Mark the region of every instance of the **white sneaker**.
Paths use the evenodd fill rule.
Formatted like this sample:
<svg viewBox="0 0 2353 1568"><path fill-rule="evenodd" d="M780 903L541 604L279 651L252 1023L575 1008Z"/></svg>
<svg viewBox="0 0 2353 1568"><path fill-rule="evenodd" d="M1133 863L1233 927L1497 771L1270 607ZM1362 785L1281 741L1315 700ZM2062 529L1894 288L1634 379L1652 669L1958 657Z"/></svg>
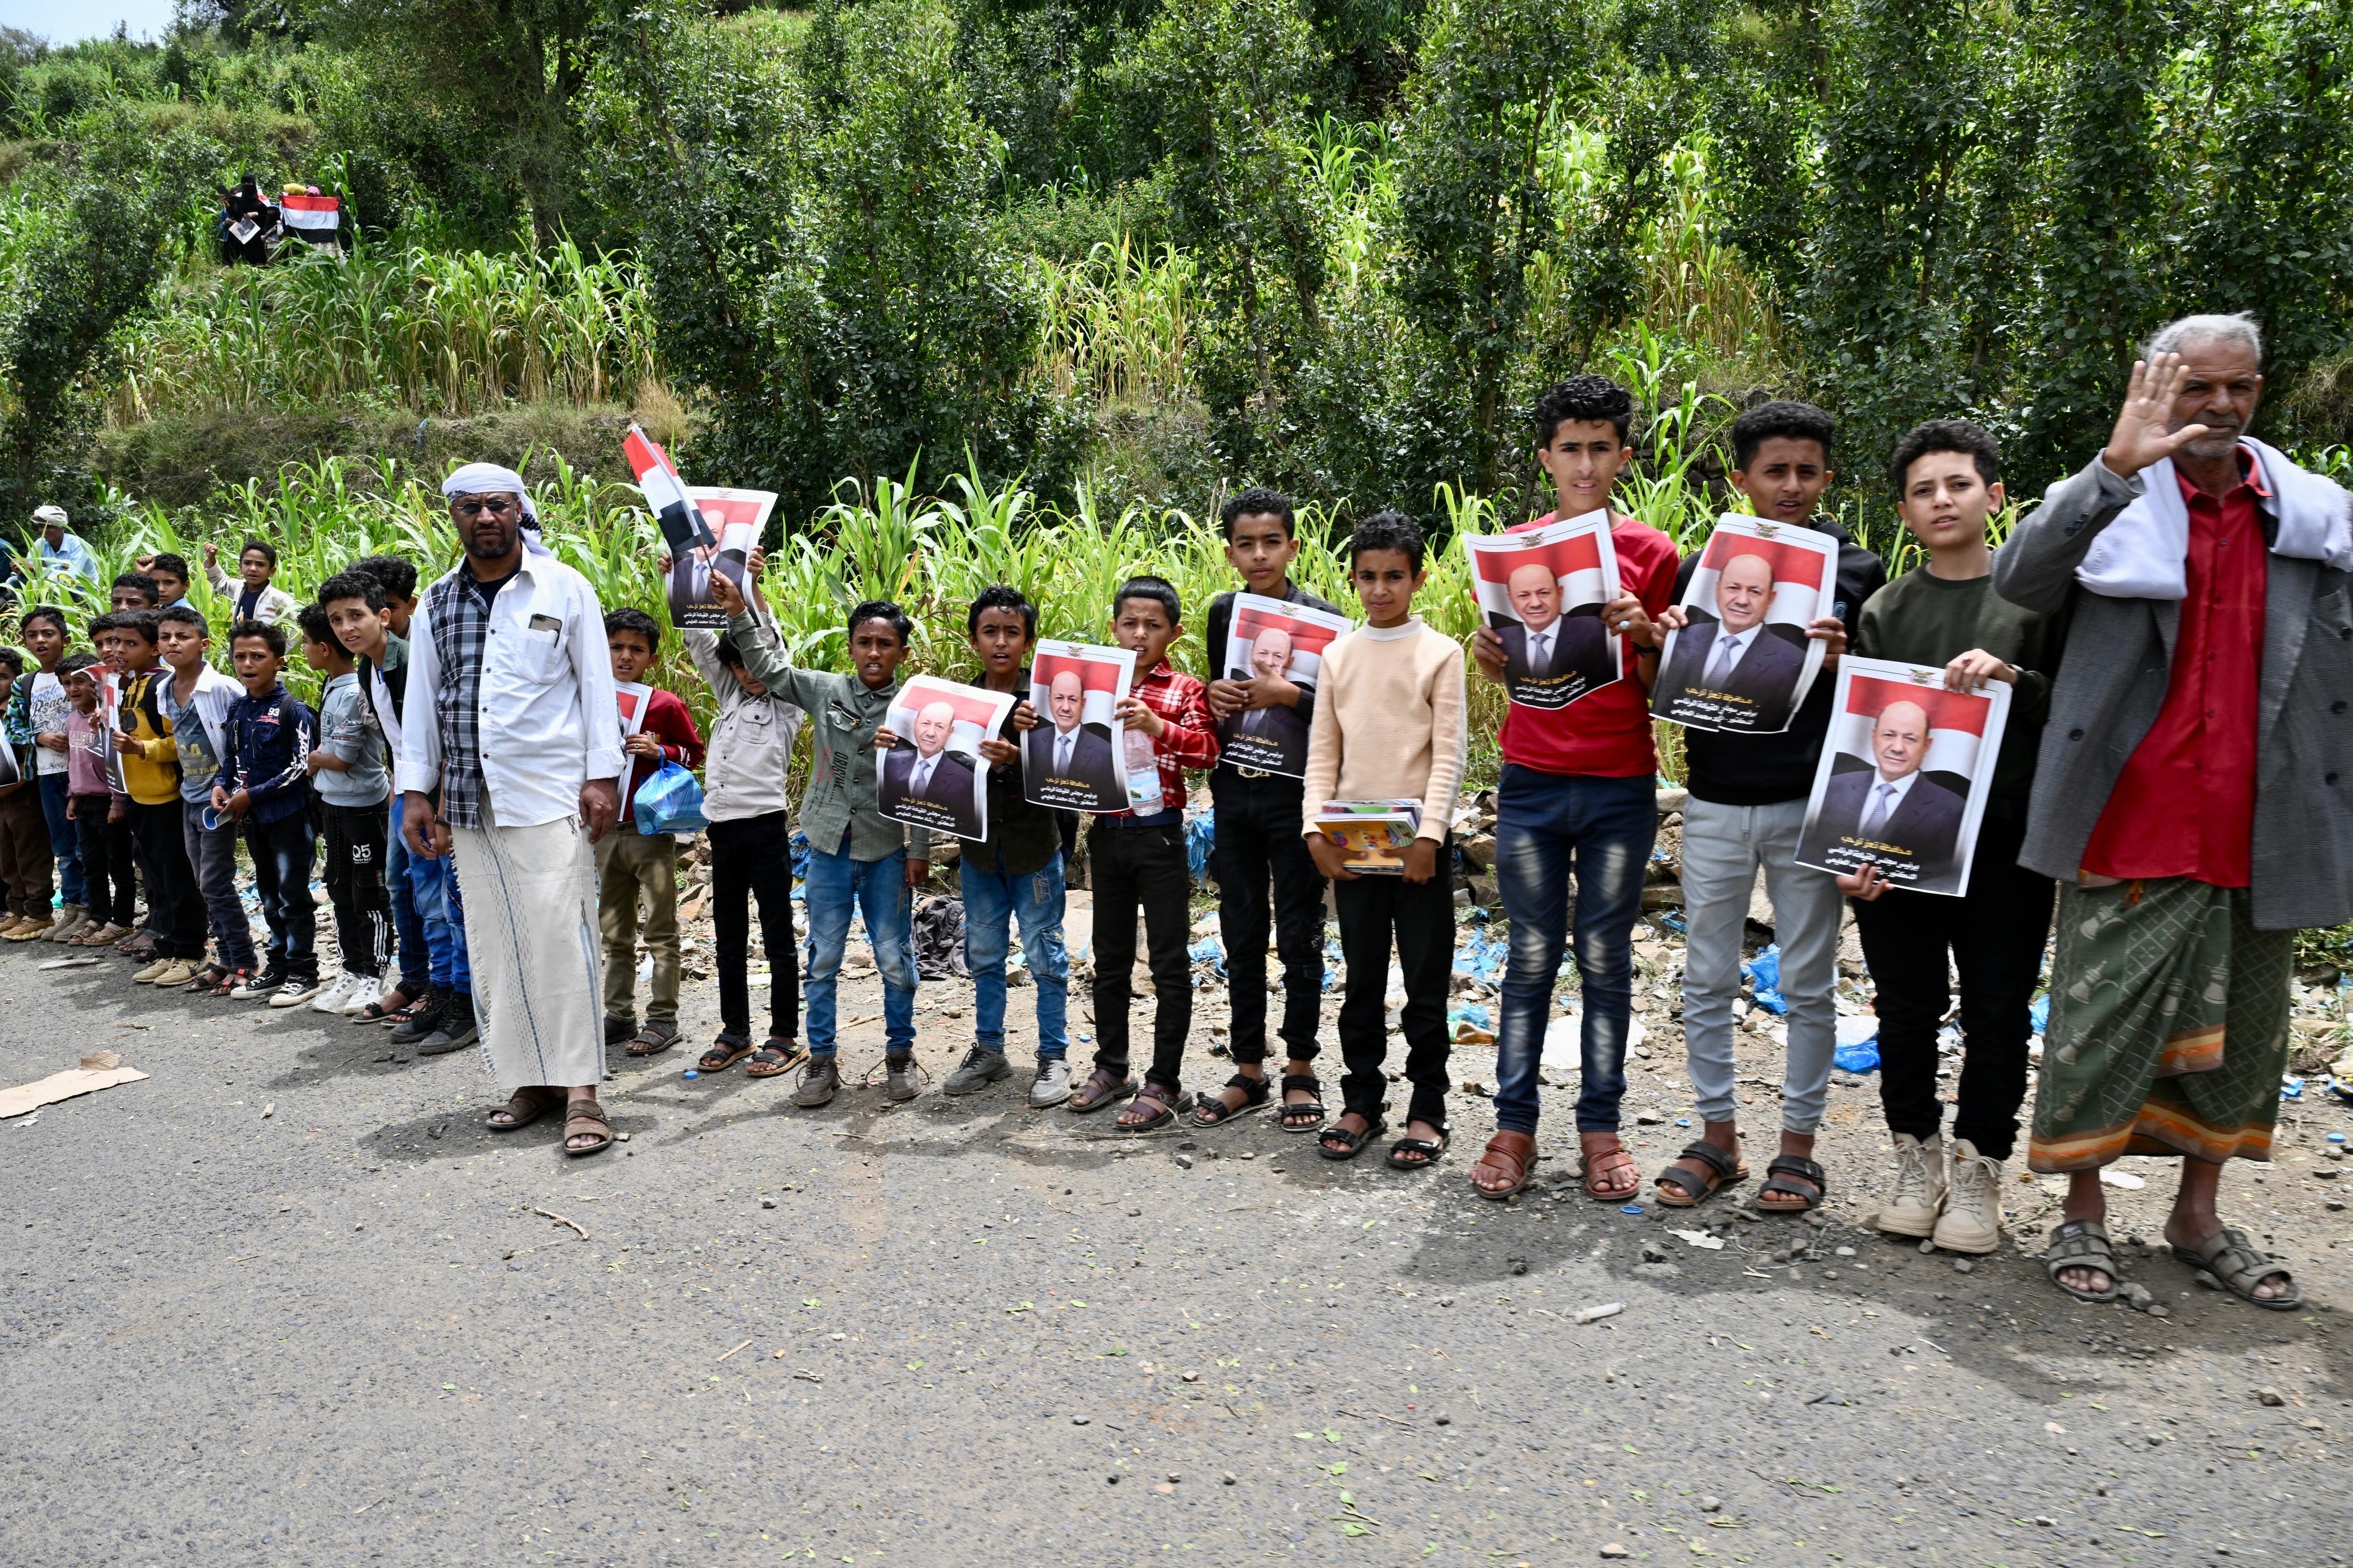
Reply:
<svg viewBox="0 0 2353 1568"><path fill-rule="evenodd" d="M1908 1134L1895 1134L1896 1165L1894 1191L1872 1221L1875 1227L1890 1235L1926 1238L1936 1229L1948 1188L1940 1136L1924 1142Z"/></svg>
<svg viewBox="0 0 2353 1568"><path fill-rule="evenodd" d="M382 976L354 976L350 995L338 1010L342 1016L350 1016L357 1014L388 992Z"/></svg>
<svg viewBox="0 0 2353 1568"><path fill-rule="evenodd" d="M339 974L315 995L309 1003L311 1009L325 1014L340 1015L345 1004L351 999L356 976L346 973Z"/></svg>
<svg viewBox="0 0 2353 1568"><path fill-rule="evenodd" d="M2003 1171L2002 1162L1980 1155L1968 1141L1957 1139L1952 1150L1949 1194L1943 1215L1934 1226L1933 1243L1939 1248L1968 1254L1990 1254L1998 1249L2001 1237L2000 1192Z"/></svg>

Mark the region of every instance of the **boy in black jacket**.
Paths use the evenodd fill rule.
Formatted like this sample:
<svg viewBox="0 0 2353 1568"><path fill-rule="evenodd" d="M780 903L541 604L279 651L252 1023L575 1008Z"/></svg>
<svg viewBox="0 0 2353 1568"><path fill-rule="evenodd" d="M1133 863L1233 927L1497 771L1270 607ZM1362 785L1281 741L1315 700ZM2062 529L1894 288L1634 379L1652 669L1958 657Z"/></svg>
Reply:
<svg viewBox="0 0 2353 1568"><path fill-rule="evenodd" d="M1760 519L1825 534L1839 543L1835 584L1807 635L1826 644L1826 662L1786 730L1769 735L1686 731L1688 797L1683 818L1683 883L1688 931L1683 981L1685 1043L1704 1131L1656 1181L1661 1204L1690 1207L1725 1183L1746 1177L1736 1134L1732 1005L1740 989L1742 937L1758 868L1765 868L1788 1015L1779 1152L1754 1202L1767 1212L1800 1213L1820 1205L1827 1179L1810 1154L1825 1106L1835 1039L1833 996L1842 900L1830 874L1795 865L1805 810L1831 712L1835 661L1843 652L1862 604L1886 581L1883 564L1817 506L1831 481L1834 426L1829 415L1809 404L1775 400L1746 412L1733 425L1736 468L1730 478ZM1679 569L1674 606L1659 618L1662 628L1683 625L1680 602L1702 555L1696 550Z"/></svg>

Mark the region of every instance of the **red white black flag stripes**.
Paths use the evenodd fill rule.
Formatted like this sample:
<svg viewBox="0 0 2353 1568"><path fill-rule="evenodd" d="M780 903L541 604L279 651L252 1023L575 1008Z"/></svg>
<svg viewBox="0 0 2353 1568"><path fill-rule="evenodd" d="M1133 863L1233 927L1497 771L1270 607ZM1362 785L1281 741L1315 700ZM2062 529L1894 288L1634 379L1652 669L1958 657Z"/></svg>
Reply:
<svg viewBox="0 0 2353 1568"><path fill-rule="evenodd" d="M659 524L665 541L674 557L698 546L715 546L717 542L706 520L687 491L678 469L660 446L633 423L625 438L625 453L640 489Z"/></svg>
<svg viewBox="0 0 2353 1568"><path fill-rule="evenodd" d="M281 221L288 229L305 231L307 237L320 233L332 235L338 229L340 222L340 202L336 196L289 192L280 198Z"/></svg>

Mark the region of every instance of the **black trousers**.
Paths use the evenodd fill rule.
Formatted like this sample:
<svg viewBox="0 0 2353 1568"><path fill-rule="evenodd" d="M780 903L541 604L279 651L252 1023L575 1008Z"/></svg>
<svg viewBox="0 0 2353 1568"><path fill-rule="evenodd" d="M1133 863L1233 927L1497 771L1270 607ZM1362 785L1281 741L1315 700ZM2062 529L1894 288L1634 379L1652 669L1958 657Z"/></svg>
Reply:
<svg viewBox="0 0 2353 1568"><path fill-rule="evenodd" d="M712 918L723 1030L748 1037L750 1032L747 958L751 902L757 901L764 949L771 969L769 1035L788 1039L797 1038L799 1005L799 951L794 936L791 905L791 829L786 813L711 823L706 831L711 851Z"/></svg>
<svg viewBox="0 0 2353 1568"><path fill-rule="evenodd" d="M93 922L131 927L136 920L134 859L128 820L110 825L107 818L111 799L102 795L74 795L75 826L87 886L87 912Z"/></svg>
<svg viewBox="0 0 2353 1568"><path fill-rule="evenodd" d="M372 978L381 978L390 963L396 938L392 901L385 879L385 838L389 819L385 805L353 806L317 802L324 853L322 879L334 914L342 968L347 973Z"/></svg>
<svg viewBox="0 0 2353 1568"><path fill-rule="evenodd" d="M1451 881L1444 870L1452 856L1441 848L1439 874L1418 885L1396 876L1366 876L1335 883L1334 894L1346 975L1337 1027L1345 1067L1341 1088L1345 1110L1372 1119L1381 1114L1386 1096L1386 994L1393 944L1407 996L1400 1014L1408 1051L1404 1072L1410 1087L1408 1118L1443 1126L1451 1047L1446 1023L1454 934Z"/></svg>
<svg viewBox="0 0 2353 1568"><path fill-rule="evenodd" d="M1891 889L1875 901L1853 903L1866 963L1876 993L1883 1105L1890 1131L1925 1139L1938 1133L1943 1120L1936 1079L1938 1027L1951 1003L1948 975L1957 969L1965 1048L1952 1133L1989 1157L2007 1160L2014 1150L2018 1114L2025 1095L2031 1022L2029 1012L2053 915L2054 882L2016 864L2025 829L2024 817L1989 810L1981 826L1967 895L1959 899Z"/></svg>
<svg viewBox="0 0 2353 1568"><path fill-rule="evenodd" d="M183 803L176 795L165 804L149 805L132 800L127 809L135 851L147 887L148 914L145 928L156 937L156 956L203 960L208 927L206 905L186 847Z"/></svg>
<svg viewBox="0 0 2353 1568"><path fill-rule="evenodd" d="M1307 1060L1317 1055L1324 973L1323 940L1325 879L1317 869L1301 832L1303 782L1284 776L1245 777L1228 765L1212 773L1215 834L1209 869L1219 889L1220 934L1226 956L1233 1060L1255 1064L1266 1060L1266 950L1271 917L1282 965L1283 1006L1280 1035L1290 1058Z"/></svg>
<svg viewBox="0 0 2353 1568"><path fill-rule="evenodd" d="M1149 966L1156 996L1153 1057L1146 1080L1174 1089L1180 1084L1182 1059L1190 1026L1192 999L1187 947L1190 880L1181 824L1139 827L1113 826L1109 818L1099 818L1090 831L1087 851L1093 910L1095 1067L1124 1077L1130 1062L1129 1014L1138 910L1145 919Z"/></svg>

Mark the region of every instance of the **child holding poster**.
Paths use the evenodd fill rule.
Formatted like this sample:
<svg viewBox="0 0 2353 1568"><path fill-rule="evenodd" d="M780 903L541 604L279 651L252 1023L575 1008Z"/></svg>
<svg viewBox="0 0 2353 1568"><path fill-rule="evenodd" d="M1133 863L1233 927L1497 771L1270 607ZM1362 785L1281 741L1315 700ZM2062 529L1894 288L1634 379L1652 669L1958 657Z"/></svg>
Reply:
<svg viewBox="0 0 2353 1568"><path fill-rule="evenodd" d="M667 565L670 615L673 626L708 630L724 626L726 616L711 595L710 579L713 572L724 574L740 586L776 502L776 492L696 486L685 493L716 536L713 545L691 545L671 554Z"/></svg>
<svg viewBox="0 0 2353 1568"><path fill-rule="evenodd" d="M928 676L916 676L904 683L874 742L882 757L877 773L877 802L884 816L913 826L973 840L986 839L989 831L987 784L978 753L983 739L1000 735L1017 702L1014 691L995 692Z"/></svg>
<svg viewBox="0 0 2353 1568"><path fill-rule="evenodd" d="M853 607L846 622L849 674L796 668L749 609L741 586L723 574L712 579L712 595L729 613L728 638L744 658L744 668L765 691L809 715L813 746L810 775L799 816L811 847L804 883L809 928L805 978L809 1056L794 1093L795 1105L811 1109L829 1103L839 1089L837 1025L838 979L853 910L862 910L875 964L884 985L886 1098L904 1101L921 1091L913 1050L917 972L913 951L911 891L928 879L930 835L924 827L908 829L881 812L876 788L880 757L874 742L901 691L897 674L907 654L912 623L898 605L867 600Z"/></svg>
<svg viewBox="0 0 2353 1568"><path fill-rule="evenodd" d="M2053 881L2019 864L2036 762L2064 634L2062 618L2024 610L1993 592L1989 522L2004 504L1998 446L1989 433L1968 421L1941 419L1919 426L1898 441L1890 465L1903 520L1924 551L1924 564L1873 595L1861 612L1852 653L1934 674L1937 689L1897 697L1922 703L1933 736L1947 702L1979 702L2005 689L2010 701L1994 754L1976 746L1969 801L1982 819L1956 840L1957 864L1942 879L1896 886L1873 865L1839 876L1838 885L1851 899L1876 997L1883 1111L1897 1149L1893 1187L1876 1215L1877 1228L1959 1252L1989 1253L2000 1245L2002 1164L2012 1153L2027 1079L2031 1005L2053 915ZM1965 1047L1950 1145L1943 1141L1936 1042L1957 971ZM1932 739L1918 773L1933 775L1940 761ZM1907 841L1883 827L1874 841ZM1893 824L1909 797L1881 816Z"/></svg>
<svg viewBox="0 0 2353 1568"><path fill-rule="evenodd" d="M965 909L965 951L975 998L975 1044L942 1085L948 1096L974 1093L1011 1074L1005 1049L1008 940L1016 921L1036 994L1036 1068L1028 1100L1034 1110L1059 1104L1068 1099L1067 1026L1068 954L1062 939L1065 891L1060 812L1035 803L1023 784L1024 748L1045 737L1056 753L1076 749L1061 738L1061 714L1041 721L1033 698L1018 702L996 733L978 742L977 752L986 764L987 835L964 848L957 884ZM1053 710L1066 707L1077 671L1048 668L1050 657L1041 650L1032 665L1037 610L1019 590L1000 584L982 590L967 610L968 642L981 664L981 688L1012 695L1047 691ZM1085 654L1119 653L1118 687L1124 690L1130 655L1123 651L1056 646ZM1071 777L1078 769L1065 758L1056 763L1056 776Z"/></svg>
<svg viewBox="0 0 2353 1568"><path fill-rule="evenodd" d="M1227 969L1231 1053L1238 1078L1252 1081L1202 1099L1193 1115L1198 1125L1211 1126L1263 1104L1267 1036L1266 953L1271 925L1282 970L1280 1036L1286 1056L1278 1113L1284 1131L1307 1133L1322 1124L1326 1115L1314 1071L1323 992L1325 882L1294 829L1303 801L1303 782L1295 775L1246 764L1227 748L1209 778L1216 828L1208 868L1218 892L1219 932ZM1232 667L1236 605L1244 596L1336 615L1337 608L1297 585L1289 574L1300 549L1293 503L1276 490L1254 486L1230 498L1220 510L1227 559L1242 585L1215 597L1205 618L1206 667L1215 677ZM1312 727L1314 688L1251 673L1247 679L1212 678L1205 698L1219 722L1222 743L1256 711L1281 707Z"/></svg>
<svg viewBox="0 0 2353 1568"><path fill-rule="evenodd" d="M1024 704L1033 722L1023 730L1020 750L1026 801L1040 806L1100 814L1128 809L1128 794L1123 772L1124 735L1115 707L1132 682L1134 657L1129 650L1071 643L1050 643L1039 647L1026 673Z"/></svg>
<svg viewBox="0 0 2353 1568"><path fill-rule="evenodd" d="M630 1057L649 1057L670 1048L679 1039L678 1000L681 973L675 837L668 833L638 833L633 808L638 789L666 762L694 769L702 764L702 742L684 702L673 693L641 683L659 642L659 627L646 611L625 607L607 612L605 623L620 715L624 753L631 759L618 819L594 847L599 883L599 921L604 950L604 1037L607 1047L626 1041ZM653 963L646 1024L639 1028L634 1012L640 894L648 907L643 931Z"/></svg>
<svg viewBox="0 0 2353 1568"><path fill-rule="evenodd" d="M1687 753L1683 877L1687 928L1683 1017L1686 1049L1704 1131L1656 1179L1659 1203L1688 1207L1746 1173L1737 1135L1732 1005L1741 989L1742 939L1760 867L1767 878L1789 1018L1778 1151L1753 1203L1767 1213L1801 1214L1824 1201L1827 1175L1810 1155L1826 1102L1836 1031L1832 989L1842 902L1831 879L1794 862L1831 708L1831 682L1804 676L1844 653L1852 620L1885 579L1883 564L1817 507L1831 480L1834 422L1814 405L1777 400L1746 411L1733 424L1734 485L1750 502L1756 521L1726 533L1721 552L1704 549L1683 561L1677 600L1658 620L1675 631L1656 683L1660 716L1694 682L1671 667L1697 665L1699 687L1736 698L1685 718ZM1767 637L1782 642L1777 623L1821 651L1768 650L1788 681L1750 681L1736 673ZM1700 627L1684 605L1707 612L1706 636L1687 635ZM1744 721L1714 729L1700 721L1734 716ZM1712 592L1699 589L1702 570L1713 573Z"/></svg>

